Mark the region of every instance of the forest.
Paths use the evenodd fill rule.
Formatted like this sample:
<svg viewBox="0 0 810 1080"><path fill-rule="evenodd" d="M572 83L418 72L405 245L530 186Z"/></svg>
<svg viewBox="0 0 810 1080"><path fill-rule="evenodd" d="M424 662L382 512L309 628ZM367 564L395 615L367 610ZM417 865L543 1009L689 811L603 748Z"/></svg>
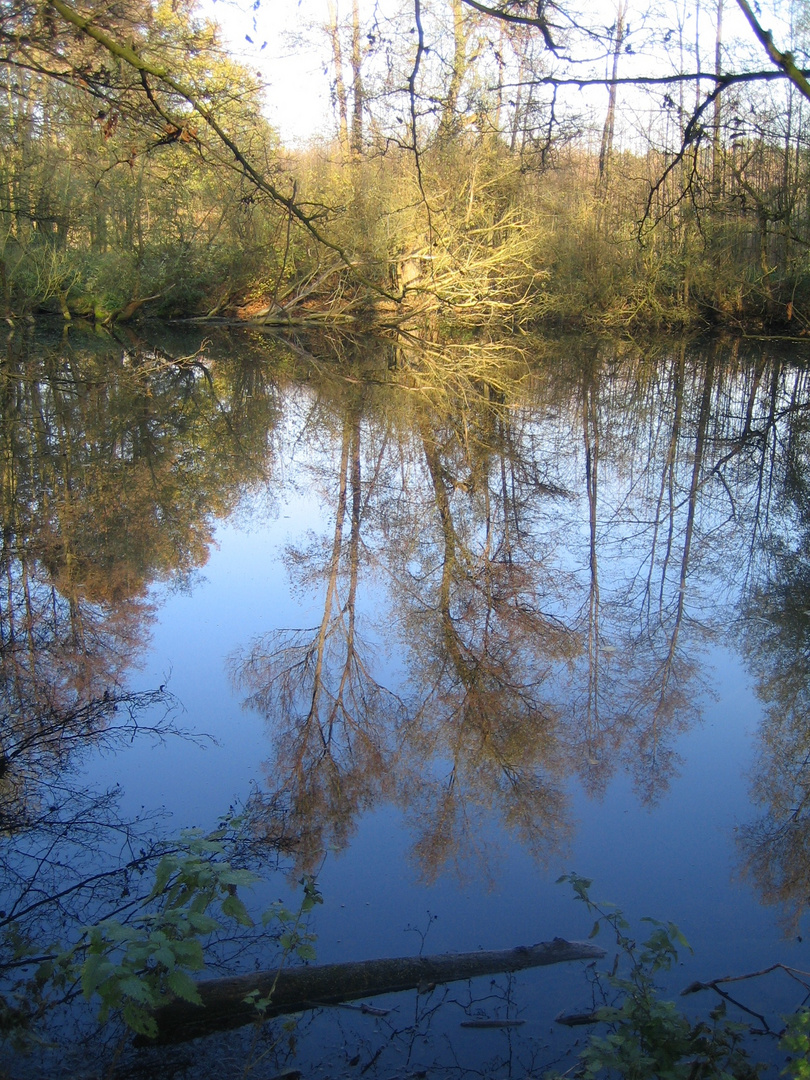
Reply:
<svg viewBox="0 0 810 1080"><path fill-rule="evenodd" d="M71 4L64 0L4 0L0 13L0 308L7 319L47 313L106 326L138 316L248 319L269 324L315 322L400 326L419 319L439 326L531 328L541 326L770 328L800 336L810 323L807 52L810 47L810 10L797 0L755 14L745 0L673 0L644 15L622 0L609 7L517 0L406 0L365 10L359 1L302 12L302 42L321 49L332 85L331 136L286 148L264 116L262 75L229 56L217 26L188 0Z"/></svg>

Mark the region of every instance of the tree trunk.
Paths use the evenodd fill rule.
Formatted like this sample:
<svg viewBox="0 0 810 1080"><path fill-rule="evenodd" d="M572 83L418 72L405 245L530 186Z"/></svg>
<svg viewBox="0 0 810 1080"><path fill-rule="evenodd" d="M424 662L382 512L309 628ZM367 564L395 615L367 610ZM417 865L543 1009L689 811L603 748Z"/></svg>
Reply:
<svg viewBox="0 0 810 1080"><path fill-rule="evenodd" d="M716 197L721 194L722 184L722 146L721 139L722 111L721 96L719 93L715 99L712 126L712 186ZM718 0L717 5L716 37L715 44L715 75L719 77L721 73L722 63L722 34L723 0Z"/></svg>
<svg viewBox="0 0 810 1080"><path fill-rule="evenodd" d="M617 10L611 80L609 88L609 102L602 137L598 167L598 186L603 195L606 191L608 178L609 166L613 146L617 97L617 85L619 58L621 52L625 34L625 27L624 23L627 7L626 0L620 0Z"/></svg>
<svg viewBox="0 0 810 1080"><path fill-rule="evenodd" d="M436 984L574 960L592 960L605 956L604 950L590 943L556 938L552 941L504 950L384 959L252 973L198 983L202 1007L176 998L154 1012L159 1034L154 1040L136 1036L135 1045L163 1045L180 1042L282 1015L384 994L431 987ZM270 997L267 1009L259 1011L251 1000Z"/></svg>
<svg viewBox="0 0 810 1080"><path fill-rule="evenodd" d="M348 118L346 89L343 74L343 64L338 13L335 0L329 0L328 4L329 22L328 28L335 72L335 80L334 84L336 105L338 113L339 137L341 148L344 152L348 147Z"/></svg>
<svg viewBox="0 0 810 1080"><path fill-rule="evenodd" d="M458 132L460 125L458 113L458 104L461 88L467 67L467 38L462 0L452 0L454 51L449 85L443 106L440 124L440 130L443 135L450 137Z"/></svg>
<svg viewBox="0 0 810 1080"><path fill-rule="evenodd" d="M360 40L360 21L358 0L353 0L352 13L351 60L353 83L353 104L351 138L351 147L354 154L360 155L363 148L363 121L364 93L362 79L362 54Z"/></svg>

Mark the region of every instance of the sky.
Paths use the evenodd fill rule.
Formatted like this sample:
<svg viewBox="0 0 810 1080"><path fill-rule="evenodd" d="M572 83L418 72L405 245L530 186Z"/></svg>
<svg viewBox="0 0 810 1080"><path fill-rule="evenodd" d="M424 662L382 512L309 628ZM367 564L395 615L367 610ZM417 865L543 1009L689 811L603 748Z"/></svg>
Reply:
<svg viewBox="0 0 810 1080"><path fill-rule="evenodd" d="M201 0L201 13L219 23L225 44L234 57L258 74L266 88L266 116L279 133L284 146L301 146L314 137L334 135L336 126L330 94L329 53L325 33L319 33L317 27L327 23L327 0ZM744 48L758 65L769 66L734 0L724 0L724 38L729 45L735 38L745 43ZM701 5L701 51L705 68L713 67L715 0L702 0ZM658 70L648 56L624 57L620 74L631 74L636 63L640 70L666 73L678 59L674 54L662 56ZM762 4L762 21L765 29L773 29L778 46L786 30L775 14L776 3ZM615 0L589 0L596 5L597 22L611 20ZM675 0L677 8L689 13L685 25L685 36L688 42L693 32L690 28L694 7L690 0ZM631 1L630 23L638 27L648 6L644 1L635 4ZM625 89L620 92L619 108L633 112L632 95ZM348 7L348 0L336 0L342 15ZM385 9L387 0L373 0L375 6ZM371 5L372 0L361 0L361 9ZM601 110L602 89L596 111ZM632 127L633 121L627 114L626 120Z"/></svg>
<svg viewBox="0 0 810 1080"><path fill-rule="evenodd" d="M266 86L267 117L279 133L284 144L290 146L302 143L315 136L332 133L333 121L328 75L323 72L327 53L295 39L307 21L320 13L321 20L326 21L326 3L297 3L292 0L204 0L200 10L219 24L225 42L233 56L251 70L255 70Z"/></svg>

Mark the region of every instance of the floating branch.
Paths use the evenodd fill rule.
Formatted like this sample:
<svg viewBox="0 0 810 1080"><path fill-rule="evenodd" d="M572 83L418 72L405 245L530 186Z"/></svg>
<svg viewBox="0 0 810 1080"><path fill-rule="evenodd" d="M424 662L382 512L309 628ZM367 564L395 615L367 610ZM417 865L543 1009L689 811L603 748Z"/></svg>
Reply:
<svg viewBox="0 0 810 1080"><path fill-rule="evenodd" d="M278 971L255 972L200 983L197 987L203 1004L197 1005L177 998L155 1011L159 1034L153 1041L138 1035L136 1045L159 1045L181 1042L281 1015L414 989L425 991L439 984L575 960L593 960L605 956L604 950L592 944L556 938L552 941L505 950L384 959L304 967ZM267 1007L259 1011L253 1002L265 998L271 999Z"/></svg>

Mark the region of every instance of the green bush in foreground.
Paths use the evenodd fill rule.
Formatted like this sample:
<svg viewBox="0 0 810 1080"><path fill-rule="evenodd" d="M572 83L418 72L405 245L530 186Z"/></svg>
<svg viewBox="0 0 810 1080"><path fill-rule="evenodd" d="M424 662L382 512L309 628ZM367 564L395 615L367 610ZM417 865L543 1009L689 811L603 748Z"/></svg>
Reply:
<svg viewBox="0 0 810 1080"><path fill-rule="evenodd" d="M593 1012L593 1021L606 1029L606 1033L591 1034L575 1068L567 1073L588 1080L607 1080L614 1077L624 1080L756 1080L768 1066L752 1061L744 1041L750 1034L748 1026L728 1019L724 1000L708 1014L708 1019L689 1020L674 1003L662 999L656 980L659 973L669 970L678 957L678 948L690 949L688 942L675 924L648 918L642 919L652 927L650 935L639 945L631 935L630 925L619 908L594 902L590 895L591 881L573 873L558 879L571 884L576 896L597 917L589 937L595 937L605 925L612 931L618 949L617 960L610 974L594 974L594 994L604 1002ZM788 1057L782 1074L795 1080L810 1080L810 1012L804 1007L790 1018L779 1046ZM547 1075L547 1080L555 1080L560 1074Z"/></svg>
<svg viewBox="0 0 810 1080"><path fill-rule="evenodd" d="M206 968L206 954L214 940L235 939L255 925L237 889L255 884L261 879L251 871L230 865L226 833L240 826L239 818L229 818L222 828L207 835L196 829L185 830L155 865L152 887L124 917L110 917L81 929L70 948L54 943L43 957L21 930L16 930L13 942L7 933L4 951L14 954L8 968L30 966L31 973L0 997L0 1036L17 1049L32 1049L40 1040L36 1030L49 1009L70 1002L78 993L97 1006L100 1025L118 1016L131 1031L152 1038L158 1033L153 1011L171 995L202 1004L193 976ZM262 937L269 934L279 949L277 960L280 967L292 955L303 961L314 958L313 936L305 931L305 917L322 898L312 877L303 878L304 895L297 913L275 903L261 915ZM256 1002L258 1019L262 1003Z"/></svg>

